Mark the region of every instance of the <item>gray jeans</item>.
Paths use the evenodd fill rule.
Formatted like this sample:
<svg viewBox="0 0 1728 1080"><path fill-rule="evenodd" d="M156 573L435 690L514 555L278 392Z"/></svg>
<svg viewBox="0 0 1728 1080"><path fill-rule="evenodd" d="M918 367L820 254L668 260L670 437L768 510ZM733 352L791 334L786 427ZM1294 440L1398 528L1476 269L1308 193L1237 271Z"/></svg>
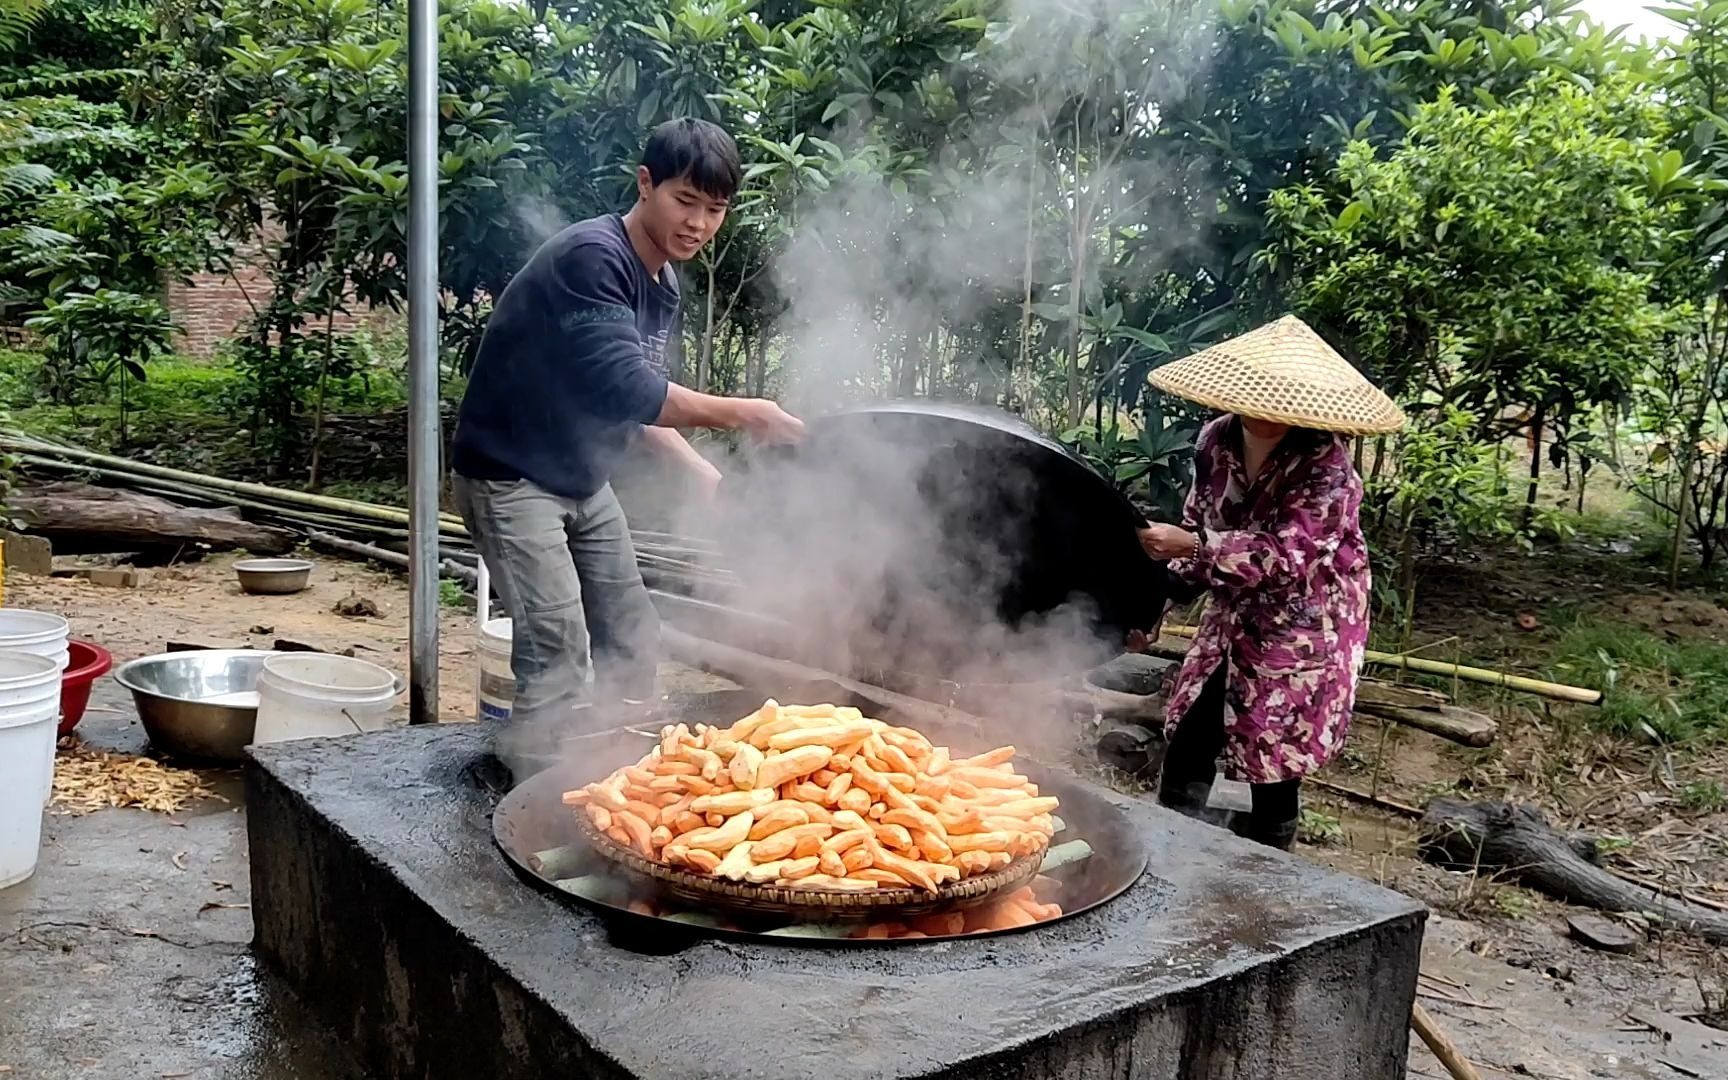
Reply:
<svg viewBox="0 0 1728 1080"><path fill-rule="evenodd" d="M526 481L503 482L476 480L456 475L453 486L460 511L512 623L512 667L516 683L511 722L555 715L588 702L653 699L660 623L641 576L625 516L610 485L585 500L562 498Z"/></svg>

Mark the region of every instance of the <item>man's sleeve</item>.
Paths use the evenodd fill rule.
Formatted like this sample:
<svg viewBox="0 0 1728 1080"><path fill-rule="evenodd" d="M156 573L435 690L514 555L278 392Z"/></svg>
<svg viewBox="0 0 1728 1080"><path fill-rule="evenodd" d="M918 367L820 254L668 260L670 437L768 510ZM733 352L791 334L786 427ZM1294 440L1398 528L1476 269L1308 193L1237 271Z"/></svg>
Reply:
<svg viewBox="0 0 1728 1080"><path fill-rule="evenodd" d="M599 244L584 244L571 248L553 263L548 289L559 352L566 358L560 374L566 378L568 390L578 398L587 412L605 419L650 424L659 416L667 393L667 379L652 368L645 358L627 285L629 269L621 264L618 254Z"/></svg>

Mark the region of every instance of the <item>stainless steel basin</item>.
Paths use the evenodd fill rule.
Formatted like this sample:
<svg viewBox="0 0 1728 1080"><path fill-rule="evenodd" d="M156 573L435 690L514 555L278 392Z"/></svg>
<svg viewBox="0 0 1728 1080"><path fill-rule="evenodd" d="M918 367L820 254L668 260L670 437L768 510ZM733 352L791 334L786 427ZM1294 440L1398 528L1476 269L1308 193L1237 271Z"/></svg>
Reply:
<svg viewBox="0 0 1728 1080"><path fill-rule="evenodd" d="M114 674L114 679L131 692L145 729L154 746L174 756L221 761L242 761L244 748L252 741L258 706L257 684L265 660L278 653L260 650L201 650L156 655L125 663Z"/></svg>
<svg viewBox="0 0 1728 1080"><path fill-rule="evenodd" d="M243 591L250 594L267 595L283 595L297 593L307 588L314 563L308 560L273 558L241 560L233 565Z"/></svg>

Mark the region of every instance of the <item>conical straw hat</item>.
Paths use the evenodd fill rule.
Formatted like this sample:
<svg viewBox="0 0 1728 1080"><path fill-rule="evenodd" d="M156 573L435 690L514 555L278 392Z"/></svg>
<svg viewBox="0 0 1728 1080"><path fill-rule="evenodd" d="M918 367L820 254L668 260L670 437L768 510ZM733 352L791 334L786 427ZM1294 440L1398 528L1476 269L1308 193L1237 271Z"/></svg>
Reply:
<svg viewBox="0 0 1728 1080"><path fill-rule="evenodd" d="M1402 427L1406 419L1400 408L1296 316L1286 317L1154 370L1148 378L1159 390L1224 412L1301 427L1358 435L1391 433Z"/></svg>

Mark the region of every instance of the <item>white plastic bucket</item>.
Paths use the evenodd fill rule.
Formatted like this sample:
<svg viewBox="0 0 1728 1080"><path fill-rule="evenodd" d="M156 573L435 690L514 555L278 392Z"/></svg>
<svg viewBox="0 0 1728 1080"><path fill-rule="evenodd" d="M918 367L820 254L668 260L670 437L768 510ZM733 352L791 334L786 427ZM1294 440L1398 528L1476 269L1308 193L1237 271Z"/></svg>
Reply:
<svg viewBox="0 0 1728 1080"><path fill-rule="evenodd" d="M395 675L383 668L359 659L318 653L291 653L271 657L264 662L258 683L259 701L253 744L262 744L312 737L333 737L383 729L399 690Z"/></svg>
<svg viewBox="0 0 1728 1080"><path fill-rule="evenodd" d="M508 617L488 620L479 627L475 714L477 719L506 720L510 717L515 690L515 680L511 664L512 624Z"/></svg>
<svg viewBox="0 0 1728 1080"><path fill-rule="evenodd" d="M68 646L70 627L66 619L50 612L0 608L0 651L12 651L47 657L56 661L59 670L63 673L69 662ZM52 773L56 740L50 739L47 750L48 770L43 789L43 805L47 804L52 798Z"/></svg>
<svg viewBox="0 0 1728 1080"><path fill-rule="evenodd" d="M51 786L53 756L61 687L61 668L52 658L14 651L0 651L0 889L28 879L35 871L40 848L44 785Z"/></svg>

